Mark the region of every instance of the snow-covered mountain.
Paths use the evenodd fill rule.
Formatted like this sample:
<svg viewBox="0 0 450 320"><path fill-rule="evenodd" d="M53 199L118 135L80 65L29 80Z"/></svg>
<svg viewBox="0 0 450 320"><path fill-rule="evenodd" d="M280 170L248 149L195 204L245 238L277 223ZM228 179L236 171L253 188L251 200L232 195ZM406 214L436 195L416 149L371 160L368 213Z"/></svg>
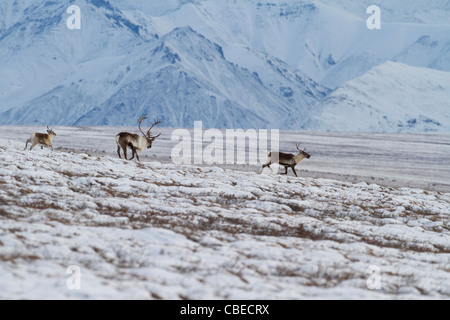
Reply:
<svg viewBox="0 0 450 320"><path fill-rule="evenodd" d="M450 126L450 73L430 69L413 67L398 63L388 62L371 70L362 77L348 82L328 96L317 115L313 116L305 126L319 130L342 131L400 132L410 131L419 132L433 132L447 130Z"/></svg>
<svg viewBox="0 0 450 320"><path fill-rule="evenodd" d="M12 62L6 70L14 76L4 80L6 89L3 98L7 110L10 102L15 101L19 106L2 113L0 124L42 123L88 125L135 125L137 115L144 113L160 117L167 126L191 126L195 120L203 120L205 127L279 127L293 114L308 114L311 106L321 100L329 91L279 60L266 54L260 54L254 62L259 64L264 71L262 75L232 63L225 58L221 47L188 27L176 28L165 35L159 35L139 26L123 12L107 2L89 0L81 32L67 30L63 19L55 20L53 27L46 22L25 20L15 24L6 31L3 41L15 43L26 40L17 40L24 31L32 41L32 45L9 58ZM36 15L45 16L51 11L63 16L67 4L46 4L35 8ZM17 77L30 73L23 81ZM33 37L36 28L40 31L39 36ZM2 55L7 56L10 50L4 49ZM33 58L33 52L42 52ZM34 88L33 94L28 91L30 87ZM44 32L47 25L51 32ZM38 97L30 100L32 94ZM47 79L43 83L40 78Z"/></svg>
<svg viewBox="0 0 450 320"><path fill-rule="evenodd" d="M281 62L270 59L263 62L271 78L278 80L279 86L268 88L264 85L258 75L229 62L224 57L221 47L211 42L188 27L175 30L163 37L150 48L144 59L135 64L140 70L141 75L120 88L117 92L102 104L79 119L75 124L92 125L122 125L124 115L148 113L161 115L162 122L177 126L190 126L201 115L205 126L222 128L231 127L249 128L272 127L279 128L290 114L309 114L308 106L318 101L326 95L327 91L311 80L297 73L289 72Z"/></svg>
<svg viewBox="0 0 450 320"><path fill-rule="evenodd" d="M254 0L198 0L143 1L117 0L7 1L0 5L0 49L0 124L119 125L134 125L139 113L162 118L165 126L192 127L193 120L202 120L205 127L266 128L339 130L336 126L325 127L326 119L322 119L324 98L337 89L326 101L327 106L344 86L360 86L353 81L370 78L372 88L382 82L382 78L370 77L371 70L389 61L450 72L450 6L447 1L385 1L378 1L382 11L382 30L370 31L366 27L368 1L293 0L281 2ZM440 126L398 126L398 121L379 127L361 125L369 121L356 120L345 124L345 130L384 131L450 130L445 121L439 121ZM67 30L67 7L72 4L81 6L82 30ZM391 68L400 68L395 72L399 83L420 80L421 71L402 73L401 64L392 64ZM427 119L443 118L423 105L412 107ZM440 76L431 81L439 86ZM399 117L405 120L410 115L406 113ZM430 92L433 103L439 103ZM393 97L393 87L387 96ZM349 97L359 101L360 96ZM388 114L388 118L398 118Z"/></svg>
<svg viewBox="0 0 450 320"><path fill-rule="evenodd" d="M395 61L407 63L415 66L436 68L450 72L450 42L448 38L450 31L450 9L448 3L415 1L382 1L382 29L375 31L366 29L366 21L369 16L366 11L371 2L367 1L286 1L280 2L253 0L242 1L226 0L211 0L183 5L180 9L163 16L151 19L151 26L159 32L166 33L176 27L189 25L199 32L222 46L226 56L239 65L252 66L252 56L248 48L267 53L284 61L289 65L300 70L316 81L331 88L337 87L343 83L360 76L375 66L387 61ZM428 12L427 19L420 20L419 12ZM417 46L421 47L421 54L414 55ZM423 37L429 38L429 45L423 43ZM438 21L432 21L431 16L436 16Z"/></svg>

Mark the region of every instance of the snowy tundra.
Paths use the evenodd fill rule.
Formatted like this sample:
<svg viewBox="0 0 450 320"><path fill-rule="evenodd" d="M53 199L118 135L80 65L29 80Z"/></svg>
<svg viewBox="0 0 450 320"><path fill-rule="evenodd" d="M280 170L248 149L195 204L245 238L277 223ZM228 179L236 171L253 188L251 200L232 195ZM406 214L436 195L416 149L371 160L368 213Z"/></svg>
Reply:
<svg viewBox="0 0 450 320"><path fill-rule="evenodd" d="M306 176L312 173L326 150L325 145L348 139L338 147L343 157L354 148L348 136L305 135L312 158L298 167L299 177L261 174L244 166L232 168L212 166L174 165L164 157L163 138L153 148L142 153L141 162L126 161L114 155L114 128L55 128L54 151L37 148L31 151L22 151L29 130L22 127L1 127L0 152L0 299L324 299L450 299L450 190L376 184L362 179L358 183ZM380 142L376 146L393 145L413 155L416 145L400 134L395 140ZM81 152L72 136L85 132L101 141L108 139L111 146L89 145L89 139L80 140L87 148ZM437 154L438 147L448 153L448 136L413 136L420 143L435 139L433 154ZM444 179L448 174L448 163L430 155L427 159L431 168L441 172ZM322 174L335 168L322 161ZM315 150L313 142L322 138L323 147ZM395 171L385 156L386 172ZM73 270L79 270L77 281L73 282ZM64 140L65 133L72 133L71 139ZM358 147L362 158L365 149Z"/></svg>

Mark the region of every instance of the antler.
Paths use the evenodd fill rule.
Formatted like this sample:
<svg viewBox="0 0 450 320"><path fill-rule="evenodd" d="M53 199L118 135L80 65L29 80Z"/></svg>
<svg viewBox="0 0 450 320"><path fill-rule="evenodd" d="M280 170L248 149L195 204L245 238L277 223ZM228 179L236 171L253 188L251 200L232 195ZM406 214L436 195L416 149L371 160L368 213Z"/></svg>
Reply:
<svg viewBox="0 0 450 320"><path fill-rule="evenodd" d="M148 130L147 135L150 139L151 138L155 139L161 135L161 132L159 135L152 137L151 135L151 131L153 128L155 126L161 123L161 120L157 119L155 119L150 129Z"/></svg>
<svg viewBox="0 0 450 320"><path fill-rule="evenodd" d="M141 126L142 121L146 120L148 118L145 116L141 116L139 119L139 129L141 133L145 136L147 135L142 131Z"/></svg>
<svg viewBox="0 0 450 320"><path fill-rule="evenodd" d="M300 141L296 146L296 147L298 151L302 151L305 152L306 151L306 147L305 146L304 150L302 150L298 147L302 144L301 143Z"/></svg>

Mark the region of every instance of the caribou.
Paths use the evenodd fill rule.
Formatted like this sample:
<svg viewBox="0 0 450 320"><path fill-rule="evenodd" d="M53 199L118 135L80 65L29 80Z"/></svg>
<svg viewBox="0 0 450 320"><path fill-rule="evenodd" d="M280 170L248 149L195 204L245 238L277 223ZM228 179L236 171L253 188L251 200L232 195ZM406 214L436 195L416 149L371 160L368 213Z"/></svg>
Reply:
<svg viewBox="0 0 450 320"><path fill-rule="evenodd" d="M137 150L141 151L147 148L151 148L153 143L155 139L159 137L161 134L154 136L151 135L151 130L157 125L162 122L159 120L155 120L152 125L150 129L145 134L141 128L142 122L148 118L142 115L139 120L139 129L142 135L134 134L127 132L122 132L116 135L117 151L120 158L122 158L120 151L122 147L125 159L127 161L127 147L131 148L132 152L132 157L128 160L133 160L136 155L138 161L140 161Z"/></svg>
<svg viewBox="0 0 450 320"><path fill-rule="evenodd" d="M296 147L299 152L298 154L290 154L279 152L270 152L268 155L268 162L262 165L261 173L264 168L269 167L273 171L270 166L274 163L279 163L280 165L285 167L285 173L282 174L288 175L288 168L291 168L294 173L296 177L298 177L294 166L298 165L303 159L308 159L312 156L306 152L306 146L304 150L299 149L300 144L299 142Z"/></svg>
<svg viewBox="0 0 450 320"><path fill-rule="evenodd" d="M27 150L28 144L32 143L30 150L32 150L36 145L40 145L42 150L44 146L45 147L51 148L52 152L54 150L52 145L52 141L56 134L54 131L47 126L47 134L39 133L32 133L31 137L26 141L26 145L24 150Z"/></svg>

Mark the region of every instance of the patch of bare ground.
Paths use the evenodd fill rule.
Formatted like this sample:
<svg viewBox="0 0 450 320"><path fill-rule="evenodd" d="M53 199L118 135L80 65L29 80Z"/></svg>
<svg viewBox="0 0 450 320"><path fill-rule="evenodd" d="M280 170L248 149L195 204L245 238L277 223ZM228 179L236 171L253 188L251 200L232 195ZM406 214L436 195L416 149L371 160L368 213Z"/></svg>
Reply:
<svg viewBox="0 0 450 320"><path fill-rule="evenodd" d="M354 279L358 279L365 282L365 278L363 274L358 275L351 271L346 271L338 268L332 267L321 267L320 265L316 273L310 274L306 277L307 281L306 285L309 286L315 287L330 288L335 287L345 281Z"/></svg>
<svg viewBox="0 0 450 320"><path fill-rule="evenodd" d="M366 243L372 245L384 248L389 248L398 249L404 251L422 252L431 253L438 253L442 254L446 253L450 253L450 249L442 245L436 244L425 244L412 241L403 241L392 236L385 236L381 238L376 236L371 237L364 236L360 239Z"/></svg>
<svg viewBox="0 0 450 320"><path fill-rule="evenodd" d="M14 264L19 263L23 263L24 261L28 262L32 262L40 259L40 257L36 255L25 253L20 253L17 252L13 253L0 253L0 261L5 262L10 262Z"/></svg>
<svg viewBox="0 0 450 320"><path fill-rule="evenodd" d="M133 255L128 252L122 248L114 247L113 246L112 250L107 251L103 249L98 248L94 246L92 247L93 251L97 253L104 261L117 267L123 269L134 269L144 267L148 265L148 261L144 257L140 256Z"/></svg>
<svg viewBox="0 0 450 320"><path fill-rule="evenodd" d="M325 288L330 288L335 287L345 281L357 279L365 282L365 275L361 274L355 274L354 271L339 265L318 265L314 270L307 272L298 267L282 265L278 265L272 272L272 275L277 277L300 278L305 286Z"/></svg>

